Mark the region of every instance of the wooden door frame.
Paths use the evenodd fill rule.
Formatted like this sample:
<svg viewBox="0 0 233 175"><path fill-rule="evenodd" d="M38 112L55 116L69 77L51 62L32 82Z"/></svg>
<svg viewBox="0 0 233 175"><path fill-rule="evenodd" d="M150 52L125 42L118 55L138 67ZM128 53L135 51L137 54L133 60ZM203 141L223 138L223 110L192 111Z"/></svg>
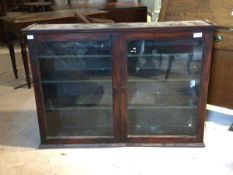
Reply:
<svg viewBox="0 0 233 175"><path fill-rule="evenodd" d="M135 143L164 144L168 145L171 144L172 146L176 145L180 145L184 144L191 143L191 145L203 145L203 140L204 124L206 116L206 107L208 90L208 86L210 70L211 55L212 49L213 37L212 39L213 32L209 32L209 30L205 30L196 28L192 30L182 31L179 30L170 32L169 31L153 32L143 32L125 33L121 34L120 39L123 45L123 50L126 51L122 54L123 60L123 65L122 69L123 75L121 96L121 119L122 123L125 128L123 128L121 133L123 138L126 143ZM163 135L154 136L152 135L147 137L143 136L138 136L128 137L127 131L128 129L128 109L127 100L128 96L127 87L128 78L127 61L127 52L126 54L127 48L126 43L131 40L137 40L170 39L168 40L175 39L185 39L189 36L190 39L193 39L193 33L198 31L202 31L203 37L203 44L204 44L202 65L201 80L200 78L201 83L198 108L196 135L192 136L181 136L177 135L173 136Z"/></svg>

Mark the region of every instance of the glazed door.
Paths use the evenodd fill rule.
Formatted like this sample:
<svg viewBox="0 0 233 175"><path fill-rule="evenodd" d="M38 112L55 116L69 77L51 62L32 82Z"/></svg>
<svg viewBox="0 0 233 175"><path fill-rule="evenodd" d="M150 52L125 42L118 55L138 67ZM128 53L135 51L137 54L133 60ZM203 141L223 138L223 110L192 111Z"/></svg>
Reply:
<svg viewBox="0 0 233 175"><path fill-rule="evenodd" d="M125 70L126 76L124 85L122 89L123 94L122 99L122 109L126 109L122 114L122 119L125 123L125 129L121 130L127 142L143 142L160 143L178 142L184 142L201 138L200 129L204 122L205 108L202 102L206 102L206 91L205 86L208 85L208 81L202 82L202 76L208 72L207 62L203 59L205 55L204 52L207 48L203 38L208 36L208 34L200 33L173 33L165 33L129 34L123 36L127 53L125 53L125 63L127 66ZM203 72L205 67L207 72Z"/></svg>
<svg viewBox="0 0 233 175"><path fill-rule="evenodd" d="M114 78L114 73L115 69L112 63L114 59L112 52L114 45L111 34L94 34L86 33L84 34L68 34L64 36L63 34L40 35L36 36L37 43L34 49L38 56L35 60L39 61L39 73L38 75L41 86L41 90L42 96L40 97L42 104L43 117L40 119L44 126L40 128L45 142L50 143L61 141L65 143L99 142L116 140L119 136L117 129L117 113L113 107L117 105L114 98L113 89L117 87L116 82L112 81Z"/></svg>

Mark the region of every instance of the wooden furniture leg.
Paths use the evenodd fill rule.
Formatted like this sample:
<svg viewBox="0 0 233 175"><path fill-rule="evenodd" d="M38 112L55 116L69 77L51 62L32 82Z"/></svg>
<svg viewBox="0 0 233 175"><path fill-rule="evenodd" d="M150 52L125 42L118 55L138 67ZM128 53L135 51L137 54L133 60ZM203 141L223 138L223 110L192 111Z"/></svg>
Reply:
<svg viewBox="0 0 233 175"><path fill-rule="evenodd" d="M13 42L10 34L6 32L5 33L5 37L6 41L9 51L11 59L13 70L14 74L16 79L18 79L17 69L15 55Z"/></svg>
<svg viewBox="0 0 233 175"><path fill-rule="evenodd" d="M26 41L25 36L22 36L20 39L21 52L22 56L23 63L26 77L26 81L27 81L28 88L31 88L31 79L30 77L29 66L27 53L26 46Z"/></svg>
<svg viewBox="0 0 233 175"><path fill-rule="evenodd" d="M189 58L187 64L187 70L190 76L191 72L190 66L193 59L193 54L189 54Z"/></svg>
<svg viewBox="0 0 233 175"><path fill-rule="evenodd" d="M3 42L7 44L11 60L12 64L12 66L15 78L18 79L17 68L15 56L14 47L11 35L9 32L8 33L5 26L2 22L1 20L2 31L3 33Z"/></svg>
<svg viewBox="0 0 233 175"><path fill-rule="evenodd" d="M175 59L175 56L171 55L169 58L168 64L165 76L165 79L166 81L170 73L172 65Z"/></svg>

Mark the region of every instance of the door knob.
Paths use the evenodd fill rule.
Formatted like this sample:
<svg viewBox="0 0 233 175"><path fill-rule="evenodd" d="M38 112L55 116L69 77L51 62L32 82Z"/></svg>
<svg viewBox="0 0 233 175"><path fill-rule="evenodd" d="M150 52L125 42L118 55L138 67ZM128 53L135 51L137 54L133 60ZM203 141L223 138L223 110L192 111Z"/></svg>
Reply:
<svg viewBox="0 0 233 175"><path fill-rule="evenodd" d="M222 42L224 40L224 36L220 35L216 35L215 37L214 35L214 42Z"/></svg>

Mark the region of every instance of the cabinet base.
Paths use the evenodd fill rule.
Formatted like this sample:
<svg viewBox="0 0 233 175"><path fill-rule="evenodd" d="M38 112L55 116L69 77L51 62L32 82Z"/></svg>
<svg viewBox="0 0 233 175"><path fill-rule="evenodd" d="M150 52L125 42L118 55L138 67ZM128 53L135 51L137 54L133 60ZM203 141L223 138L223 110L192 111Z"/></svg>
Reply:
<svg viewBox="0 0 233 175"><path fill-rule="evenodd" d="M91 144L41 144L39 147L39 149L45 149L56 148L54 149L61 148L99 148L116 147L205 147L205 145L202 141L202 143L152 143L115 143Z"/></svg>

